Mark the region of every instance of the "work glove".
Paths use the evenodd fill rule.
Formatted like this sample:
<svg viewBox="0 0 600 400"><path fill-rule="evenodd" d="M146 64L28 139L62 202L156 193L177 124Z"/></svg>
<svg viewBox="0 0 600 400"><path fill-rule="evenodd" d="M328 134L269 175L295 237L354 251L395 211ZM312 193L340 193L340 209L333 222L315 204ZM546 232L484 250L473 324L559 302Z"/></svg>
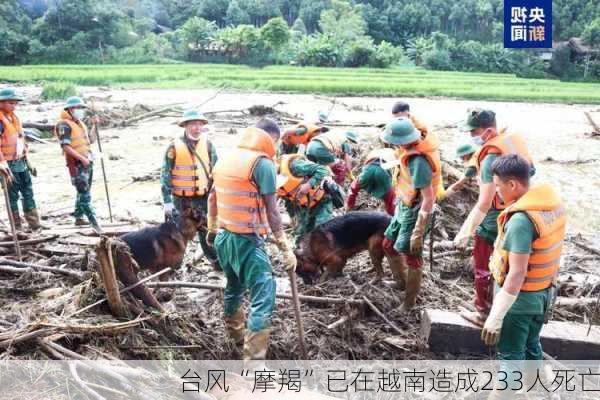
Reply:
<svg viewBox="0 0 600 400"><path fill-rule="evenodd" d="M495 296L490 313L484 324L481 334L481 338L487 346L492 346L497 344L499 340L503 321L504 318L516 300L517 296L513 295L503 289Z"/></svg>
<svg viewBox="0 0 600 400"><path fill-rule="evenodd" d="M286 270L289 272L295 272L297 264L297 260L290 243L284 231L281 230L277 232L274 232L274 236L277 247L281 251L283 258Z"/></svg>
<svg viewBox="0 0 600 400"><path fill-rule="evenodd" d="M218 217L209 215L208 217L207 224L207 231L206 240L207 244L211 247L214 247L214 241L216 237L218 228L217 218Z"/></svg>
<svg viewBox="0 0 600 400"><path fill-rule="evenodd" d="M426 211L420 210L418 214L417 220L414 228L411 235L410 242L410 250L411 254L416 255L420 254L422 250L425 232L426 227L430 217L431 213Z"/></svg>
<svg viewBox="0 0 600 400"><path fill-rule="evenodd" d="M467 246L468 242L470 238L475 232L476 228L480 225L484 218L485 218L486 214L480 211L477 205L470 213L453 241L455 246L459 249L464 250Z"/></svg>
<svg viewBox="0 0 600 400"><path fill-rule="evenodd" d="M169 202L168 203L164 203L163 208L164 213L166 222L172 219L173 219L174 213L175 208L173 203Z"/></svg>

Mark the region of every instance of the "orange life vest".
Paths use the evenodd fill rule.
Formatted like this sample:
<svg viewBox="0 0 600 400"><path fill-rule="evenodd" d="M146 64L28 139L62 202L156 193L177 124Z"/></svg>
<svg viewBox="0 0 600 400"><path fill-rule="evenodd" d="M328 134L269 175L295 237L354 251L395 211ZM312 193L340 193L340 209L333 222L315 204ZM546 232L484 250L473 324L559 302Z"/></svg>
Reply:
<svg viewBox="0 0 600 400"><path fill-rule="evenodd" d="M303 207L312 208L318 204L320 200L324 197L325 193L324 189L320 185L316 188L312 188L306 195L298 198L296 195L299 188L306 181L304 177L296 177L291 171L291 163L296 159L305 157L298 154L283 155L279 162L280 174L288 178L284 185L278 188L277 194L281 197L285 198Z"/></svg>
<svg viewBox="0 0 600 400"><path fill-rule="evenodd" d="M174 142L175 158L171 174L172 194L177 196L186 197L203 196L210 190L211 168L209 150L209 144L206 135L202 135L196 143L194 155L184 140L179 139Z"/></svg>
<svg viewBox="0 0 600 400"><path fill-rule="evenodd" d="M525 212L534 224L538 237L532 244L532 252L529 259L527 274L521 290L527 292L544 290L551 285L558 272L560 265L560 260L566 228L566 214L563 202L551 186L545 184L530 189L526 194L513 204L507 207L498 217L498 228L499 234L496 240L493 254L490 260L490 269L499 286L503 284L509 270L508 251L501 249L504 243L505 229L506 224L512 215L517 212Z"/></svg>
<svg viewBox="0 0 600 400"><path fill-rule="evenodd" d="M486 156L489 154L505 155L510 154L517 154L524 158L533 166L533 160L524 139L522 135L518 133L506 133L506 127L499 132L499 135L486 142L478 151L476 154L476 165L478 172L481 170L481 164ZM497 210L502 210L506 208L506 206L502 201L496 193L492 206Z"/></svg>
<svg viewBox="0 0 600 400"><path fill-rule="evenodd" d="M58 124L61 123L65 123L71 128L71 141L70 146L79 154L85 157L89 155L91 150L90 143L86 126L82 121L75 121L69 113L64 109L60 114L60 118L56 124L54 130L55 136L59 139ZM67 154L63 152L67 158Z"/></svg>
<svg viewBox="0 0 600 400"><path fill-rule="evenodd" d="M215 191L217 195L217 207L219 226L231 232L243 234L254 233L260 235L266 235L268 231L268 225L265 204L257 186L252 177L255 168L260 158L266 158L272 160L275 155L275 145L271 137L263 130L256 128L248 128L243 133L237 147L231 150L223 157L219 159L213 170Z"/></svg>
<svg viewBox="0 0 600 400"><path fill-rule="evenodd" d="M340 131L333 132L328 132L317 136L312 139L313 140L321 142L334 156L340 156L342 153L342 145L347 141L347 137L345 133Z"/></svg>
<svg viewBox="0 0 600 400"><path fill-rule="evenodd" d="M432 184L437 199L441 197L444 192L442 176L441 163L439 151L439 139L436 133L430 133L416 145L407 150L400 148L396 151L396 156L400 161L400 165L396 168L395 175L396 195L407 206L412 206L418 194L418 190L414 188L409 167L409 160L413 157L419 155L425 157L432 169Z"/></svg>
<svg viewBox="0 0 600 400"><path fill-rule="evenodd" d="M319 135L320 131L320 127L316 125L301 122L297 124L293 129L296 130L302 128L306 129L305 133L301 135L293 134L288 134L283 136L282 142L287 145L307 145L313 137Z"/></svg>
<svg viewBox="0 0 600 400"><path fill-rule="evenodd" d="M0 137L0 150L2 153L5 160L8 161L18 160L23 158L25 149L25 138L21 123L15 113L5 113L0 110L0 120L3 125L3 133ZM18 141L22 141L22 153L17 155Z"/></svg>

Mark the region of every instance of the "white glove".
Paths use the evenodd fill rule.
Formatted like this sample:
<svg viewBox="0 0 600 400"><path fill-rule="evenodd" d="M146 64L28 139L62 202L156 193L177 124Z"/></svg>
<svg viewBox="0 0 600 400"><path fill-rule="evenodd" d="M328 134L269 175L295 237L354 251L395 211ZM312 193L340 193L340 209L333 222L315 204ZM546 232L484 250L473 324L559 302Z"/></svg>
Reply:
<svg viewBox="0 0 600 400"><path fill-rule="evenodd" d="M489 346L495 345L499 341L500 333L504 318L518 297L509 293L502 288L499 293L495 296L491 310L482 330L481 337L485 344Z"/></svg>
<svg viewBox="0 0 600 400"><path fill-rule="evenodd" d="M163 207L164 213L166 217L170 218L173 216L174 210L175 209L174 204L169 202L170 203L165 203Z"/></svg>
<svg viewBox="0 0 600 400"><path fill-rule="evenodd" d="M481 224L486 215L485 213L481 212L477 205L470 213L456 236L454 240L454 245L459 248L466 248L469 238L472 237L476 230L477 226Z"/></svg>

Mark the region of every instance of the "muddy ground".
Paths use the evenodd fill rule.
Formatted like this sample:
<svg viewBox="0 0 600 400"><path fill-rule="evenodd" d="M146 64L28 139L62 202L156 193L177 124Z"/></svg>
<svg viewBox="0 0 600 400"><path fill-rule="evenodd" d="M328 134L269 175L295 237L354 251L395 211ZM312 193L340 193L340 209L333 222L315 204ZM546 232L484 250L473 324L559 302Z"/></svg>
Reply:
<svg viewBox="0 0 600 400"><path fill-rule="evenodd" d="M438 261L434 271L428 271L418 308L408 316L396 313L403 296L385 283L373 286L365 273L366 255L356 258L346 268L347 276L324 284L310 287L299 285L303 294L360 298L364 292L405 334L400 336L370 311L356 311L349 306L303 305L310 358L333 359L407 359L469 357L465 355L431 354L418 337L419 310L427 306L459 310L469 305L472 288L468 257L453 254ZM413 112L439 133L442 140L442 156L452 161L456 145L467 137L455 127L470 106L489 107L497 111L499 124L521 132L526 136L537 165L536 182L551 182L562 191L569 213L569 235L582 234L587 244L598 247L600 216L596 203L600 186L600 141L590 135L592 128L583 113L588 110L600 122L600 109L596 106L484 102L438 99L402 99L410 102ZM175 300L169 304L170 316L141 322L134 328L111 334L89 331L67 334L57 339L62 345L87 357L148 358L235 358L240 355L227 339L220 317L222 300L220 292L179 289ZM101 130L113 211L118 219L146 224L163 220L158 172L169 140L182 133L174 116L144 121L132 126ZM96 278L79 283L66 279L39 275L17 277L0 274L0 339L15 330L26 332L41 321L94 324L115 322L104 306L70 321L64 321L64 315L102 297ZM277 106L277 110L301 116L316 116L320 110L330 110L330 120L336 123L375 125L388 120L394 98L338 98L332 109L332 100L316 96L223 91L201 108L204 112L245 109L254 105ZM70 224L74 195L58 144L51 138L52 144L31 144L31 160L40 173L33 183L37 202L48 224ZM183 103L185 107L201 103L214 94L214 90L106 90L99 88L83 88L83 97L95 97L94 106L100 109L130 108L139 103L156 109L166 104ZM291 305L288 301L278 301L270 358L298 358ZM37 103L40 88L26 86L27 101L17 110L24 121L55 121L60 106L59 102ZM570 243L565 250L565 275L590 276L597 273L598 256ZM225 114L214 117L212 139L219 152L224 152L235 143L235 135L243 125L230 122L240 117ZM196 244L191 244L184 268L177 275L180 280L221 282L206 263L191 261ZM468 195L462 203L448 206L442 229L453 235L468 209ZM0 354L4 358L44 358L49 354L27 341ZM600 290L595 277L564 288L562 295L595 296ZM108 216L99 164L96 168L93 195L94 203L103 222ZM554 319L586 322L593 313L589 308L558 310ZM29 260L51 265L64 264L66 259L53 257L40 259L30 255ZM352 128L371 142L377 136L377 128ZM284 272L277 268L279 291L289 291ZM346 314L349 321L335 328L327 327ZM39 292L56 289L49 299L40 297ZM90 265L75 257L78 267L91 269ZM0 209L5 224L3 204Z"/></svg>

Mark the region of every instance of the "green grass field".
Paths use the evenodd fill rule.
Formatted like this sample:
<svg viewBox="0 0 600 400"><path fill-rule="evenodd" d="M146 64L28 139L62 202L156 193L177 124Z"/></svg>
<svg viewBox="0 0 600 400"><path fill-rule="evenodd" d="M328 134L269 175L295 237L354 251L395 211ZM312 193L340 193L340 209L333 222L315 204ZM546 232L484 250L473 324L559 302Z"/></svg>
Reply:
<svg viewBox="0 0 600 400"><path fill-rule="evenodd" d="M131 88L202 88L223 85L238 89L301 93L316 93L334 95L376 96L444 97L470 99L534 102L547 102L600 104L600 83L570 83L553 80L524 79L507 74L496 74L431 71L419 68L363 69L278 66L259 68L235 65L207 64L167 64L163 65L111 65L107 66L67 65L46 65L7 67L0 67L0 82L38 83L43 82L65 82L80 85L116 85Z"/></svg>

